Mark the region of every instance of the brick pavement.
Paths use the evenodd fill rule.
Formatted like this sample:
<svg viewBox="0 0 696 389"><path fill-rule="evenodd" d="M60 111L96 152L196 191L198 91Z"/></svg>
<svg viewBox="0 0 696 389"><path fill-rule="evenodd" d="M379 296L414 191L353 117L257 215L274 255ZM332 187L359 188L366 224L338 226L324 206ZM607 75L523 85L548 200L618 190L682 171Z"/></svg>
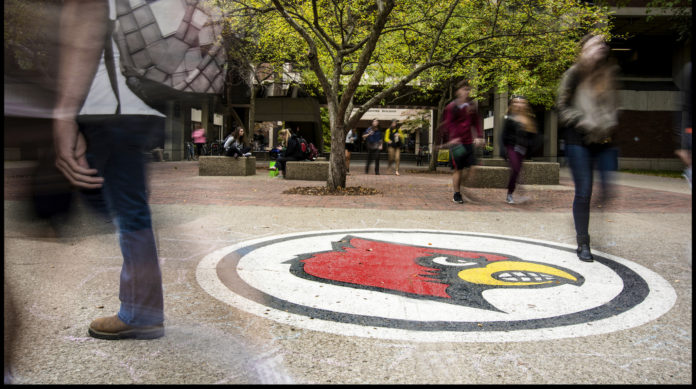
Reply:
<svg viewBox="0 0 696 389"><path fill-rule="evenodd" d="M369 209L533 212L570 212L573 200L572 181L561 177L560 187L534 187L525 190L531 201L521 204L510 205L504 202L506 189L467 188L465 192L475 199L476 203L455 204L451 200L451 174L408 173L406 168L400 177L391 174L367 175L357 165L347 180L347 186L359 186L377 188L382 194L366 196L314 196L282 194L284 190L299 186L321 186L325 183L314 181L286 180L279 177L269 177L265 168L259 167L255 176L239 177L199 177L197 162L168 162L150 164L150 204L179 204L298 207ZM616 195L611 204L603 209L614 212L664 213L675 212L691 212L692 195L616 185ZM5 167L5 200L28 199L32 167Z"/></svg>

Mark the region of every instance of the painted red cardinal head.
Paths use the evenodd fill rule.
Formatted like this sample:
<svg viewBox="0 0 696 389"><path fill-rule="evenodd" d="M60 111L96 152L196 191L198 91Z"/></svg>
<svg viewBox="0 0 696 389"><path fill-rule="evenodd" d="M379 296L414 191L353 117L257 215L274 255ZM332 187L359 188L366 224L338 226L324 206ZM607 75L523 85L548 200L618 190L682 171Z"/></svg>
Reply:
<svg viewBox="0 0 696 389"><path fill-rule="evenodd" d="M339 285L380 291L485 309L500 311L483 299L482 292L487 289L494 288L550 287L565 284L581 285L585 279L575 272L550 265L521 260L513 256L482 252L451 250L392 243L350 236L346 236L342 240L332 243L333 251L304 254L289 261L291 273L302 278Z"/></svg>

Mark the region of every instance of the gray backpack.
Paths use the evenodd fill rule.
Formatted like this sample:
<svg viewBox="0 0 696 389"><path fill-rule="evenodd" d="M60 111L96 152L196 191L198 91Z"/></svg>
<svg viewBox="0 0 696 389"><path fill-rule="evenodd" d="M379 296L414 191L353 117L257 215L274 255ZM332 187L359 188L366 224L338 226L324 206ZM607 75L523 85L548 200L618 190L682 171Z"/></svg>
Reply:
<svg viewBox="0 0 696 389"><path fill-rule="evenodd" d="M208 5L205 0L115 0L117 18L113 26L113 36L119 50L121 72L126 78L127 85L137 96L150 105L160 105L167 100L181 98L183 93L221 93L224 85L226 57L221 38L222 26L219 10ZM112 49L107 43L106 63L108 68L111 61L110 77L115 87L115 79Z"/></svg>

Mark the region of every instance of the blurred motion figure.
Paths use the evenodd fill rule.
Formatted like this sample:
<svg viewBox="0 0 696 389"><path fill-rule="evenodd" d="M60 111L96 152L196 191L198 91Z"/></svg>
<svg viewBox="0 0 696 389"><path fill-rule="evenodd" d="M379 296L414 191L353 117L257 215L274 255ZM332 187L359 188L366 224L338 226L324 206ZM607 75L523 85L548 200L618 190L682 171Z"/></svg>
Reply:
<svg viewBox="0 0 696 389"><path fill-rule="evenodd" d="M581 51L578 60L563 75L559 90L557 104L560 124L565 127L566 153L575 185L575 195L573 205L573 215L578 247L577 254L580 260L588 262L594 261L590 249L589 222L594 169L598 169L601 180L601 204L610 197L610 172L618 169L618 151L613 142L612 135L618 123L617 113L618 105L615 81L618 68L609 56L609 47L602 36L586 35L580 42Z"/></svg>
<svg viewBox="0 0 696 389"><path fill-rule="evenodd" d="M534 138L537 132L536 124L534 120L534 116L526 97L517 95L511 99L511 103L504 121L502 136L503 149L507 160L511 169L511 172L508 183L506 201L510 204L514 204L513 194L515 190L524 159L534 142ZM519 198L518 202L524 201L524 198Z"/></svg>
<svg viewBox="0 0 696 389"><path fill-rule="evenodd" d="M89 325L89 336L105 339L137 338L142 340L164 336L164 321L162 280L147 197L144 154L154 133L164 129L164 115L147 105L129 89L122 74L109 67L119 61L117 46L111 36L111 27L116 15L115 2L123 0L65 0L61 15L58 87L53 127L56 155L56 166L74 186L91 192L90 198L99 200L93 202L101 212L113 215L118 230L123 262L120 277L120 311L115 315L96 319Z"/></svg>

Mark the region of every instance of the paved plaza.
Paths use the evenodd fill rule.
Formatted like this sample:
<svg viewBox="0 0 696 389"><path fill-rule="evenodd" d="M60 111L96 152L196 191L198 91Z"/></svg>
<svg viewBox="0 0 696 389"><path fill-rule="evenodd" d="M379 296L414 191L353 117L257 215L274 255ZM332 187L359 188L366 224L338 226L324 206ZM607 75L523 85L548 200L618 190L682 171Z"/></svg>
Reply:
<svg viewBox="0 0 696 389"><path fill-rule="evenodd" d="M8 340L14 345L13 379L22 384L277 384L688 384L692 382L692 194L684 179L616 173L614 197L606 204L593 204L590 226L595 263L580 263L574 253L575 236L572 217L573 185L567 168L562 168L559 186L521 186L520 191L530 200L512 205L505 203L505 189L466 188L466 194L474 202L452 203L451 174L442 166L438 174L417 173L415 164L403 163L400 177L389 173L384 162L379 175L364 174L364 161L353 161L346 185L376 188L381 194L366 196L315 196L282 194L288 189L325 183L271 178L261 162L254 177L198 177L198 162L158 162L150 165L150 201L163 275L166 336L150 341L106 341L88 337L87 326L96 317L110 315L119 310L118 285L122 259L113 223L90 213L82 203L76 202L69 217L51 223L32 217L29 208L32 162L5 162L5 290L11 293L16 327ZM430 275L403 273L405 252L430 269ZM449 284L446 296L438 287ZM545 273L544 282L532 282Z"/></svg>

